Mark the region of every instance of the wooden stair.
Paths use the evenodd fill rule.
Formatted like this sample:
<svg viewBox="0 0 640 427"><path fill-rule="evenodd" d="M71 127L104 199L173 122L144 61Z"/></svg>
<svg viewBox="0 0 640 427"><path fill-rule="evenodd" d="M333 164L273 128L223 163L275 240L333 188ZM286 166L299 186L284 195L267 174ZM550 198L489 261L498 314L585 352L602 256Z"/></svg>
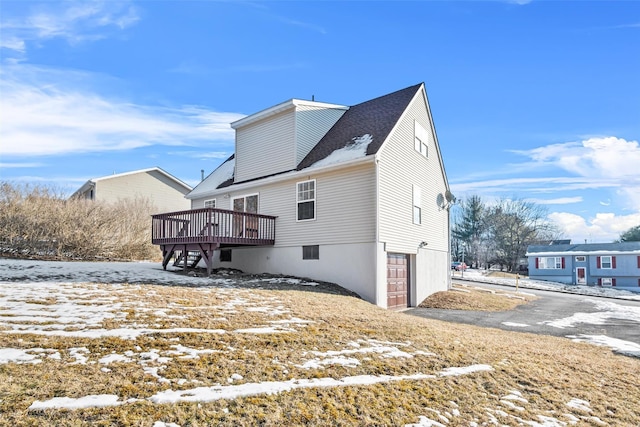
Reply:
<svg viewBox="0 0 640 427"><path fill-rule="evenodd" d="M176 251L175 256L175 260L173 264L174 266L179 267L186 268L184 267L195 268L202 258L201 252L197 251L187 251L185 256L185 251Z"/></svg>

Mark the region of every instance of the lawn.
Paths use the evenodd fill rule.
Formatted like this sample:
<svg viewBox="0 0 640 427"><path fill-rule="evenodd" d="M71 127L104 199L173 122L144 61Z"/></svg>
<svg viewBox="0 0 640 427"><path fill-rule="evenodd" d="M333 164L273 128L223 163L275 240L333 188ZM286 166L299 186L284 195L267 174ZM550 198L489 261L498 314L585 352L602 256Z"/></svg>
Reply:
<svg viewBox="0 0 640 427"><path fill-rule="evenodd" d="M446 323L380 309L329 285L287 278L252 276L185 279L182 275L178 285L136 283L4 282L0 291L0 425L66 426L87 425L183 426L323 425L529 425L538 426L589 425L640 426L640 359L613 354L608 348L563 339ZM166 279L176 273L162 272Z"/></svg>

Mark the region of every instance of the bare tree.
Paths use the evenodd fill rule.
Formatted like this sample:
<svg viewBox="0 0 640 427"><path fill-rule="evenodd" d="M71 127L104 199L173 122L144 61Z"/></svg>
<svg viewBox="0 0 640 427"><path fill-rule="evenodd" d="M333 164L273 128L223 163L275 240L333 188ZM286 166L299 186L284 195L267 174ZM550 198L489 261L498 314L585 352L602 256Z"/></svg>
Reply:
<svg viewBox="0 0 640 427"><path fill-rule="evenodd" d="M502 266L506 266L509 271L516 271L520 261L525 255L527 246L540 240L551 239L557 234L557 229L547 220L547 211L543 206L517 199L505 199L500 199L499 203L488 210L487 217L489 240L495 245L494 261Z"/></svg>

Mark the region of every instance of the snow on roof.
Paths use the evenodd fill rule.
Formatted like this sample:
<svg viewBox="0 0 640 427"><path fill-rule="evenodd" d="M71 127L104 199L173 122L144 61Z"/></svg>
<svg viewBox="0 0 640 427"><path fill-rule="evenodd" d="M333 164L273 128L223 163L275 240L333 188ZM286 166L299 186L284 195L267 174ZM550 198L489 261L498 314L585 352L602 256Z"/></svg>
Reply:
<svg viewBox="0 0 640 427"><path fill-rule="evenodd" d="M186 197L192 199L216 190L224 182L234 177L235 165L235 160L234 156L231 156L207 177L192 190Z"/></svg>
<svg viewBox="0 0 640 427"><path fill-rule="evenodd" d="M361 136L352 138L352 142L342 148L335 150L328 156L314 163L311 167L317 167L326 166L365 157L367 152L367 148L372 141L373 143L373 137L369 134L365 134Z"/></svg>

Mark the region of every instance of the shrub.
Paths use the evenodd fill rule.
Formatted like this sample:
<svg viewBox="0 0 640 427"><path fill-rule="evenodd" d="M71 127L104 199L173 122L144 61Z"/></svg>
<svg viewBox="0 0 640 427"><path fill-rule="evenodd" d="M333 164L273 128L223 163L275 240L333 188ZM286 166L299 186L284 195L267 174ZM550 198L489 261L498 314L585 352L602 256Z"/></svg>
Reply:
<svg viewBox="0 0 640 427"><path fill-rule="evenodd" d="M0 252L11 255L44 258L86 260L141 260L158 259L160 255L156 247L151 244L151 213L155 210L152 202L146 198L133 198L121 199L114 203L107 203L74 198L70 199L65 198L62 193L51 187L43 186L17 185L3 181L0 185Z"/></svg>

